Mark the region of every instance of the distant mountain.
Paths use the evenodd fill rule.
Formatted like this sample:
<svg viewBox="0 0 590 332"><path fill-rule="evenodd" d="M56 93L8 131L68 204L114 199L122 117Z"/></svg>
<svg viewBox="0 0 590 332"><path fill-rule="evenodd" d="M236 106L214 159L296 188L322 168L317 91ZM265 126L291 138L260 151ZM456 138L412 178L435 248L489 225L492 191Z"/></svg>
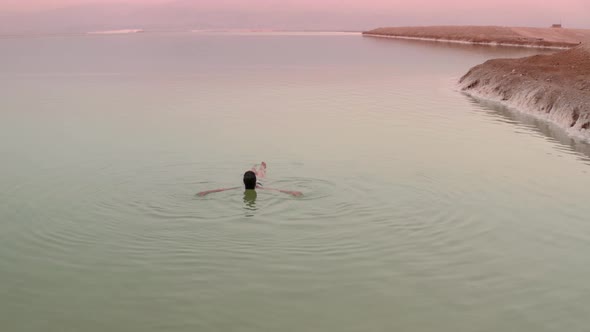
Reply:
<svg viewBox="0 0 590 332"><path fill-rule="evenodd" d="M0 35L19 33L84 33L90 31L135 29L154 30L232 29L325 30L361 31L377 26L453 25L474 25L548 26L553 22L554 14L541 5L531 8L525 18L517 9L508 13L499 8L495 13L493 8L483 12L475 7L452 8L441 3L422 8L416 5L406 5L382 4L380 8L368 6L351 8L350 1L328 0L322 2L322 7L314 6L312 0L292 0L259 2L258 7L251 1L227 0L172 0L165 4L105 4L81 5L33 13L11 13L0 11ZM578 15L578 23L568 21L567 27L583 27L589 25L583 13ZM326 6L333 3L331 7Z"/></svg>
<svg viewBox="0 0 590 332"><path fill-rule="evenodd" d="M0 14L0 34L27 33L82 33L90 31L125 29L166 30L214 29L223 28L235 29L239 28L303 30L340 30L344 29L361 31L368 26L373 26L366 16L363 23L356 14L315 12L310 11L274 10L252 8L248 9L233 8L221 10L196 6L187 1L178 1L171 4L165 5L140 6L134 5L105 5L101 4L93 5L75 6L36 13Z"/></svg>

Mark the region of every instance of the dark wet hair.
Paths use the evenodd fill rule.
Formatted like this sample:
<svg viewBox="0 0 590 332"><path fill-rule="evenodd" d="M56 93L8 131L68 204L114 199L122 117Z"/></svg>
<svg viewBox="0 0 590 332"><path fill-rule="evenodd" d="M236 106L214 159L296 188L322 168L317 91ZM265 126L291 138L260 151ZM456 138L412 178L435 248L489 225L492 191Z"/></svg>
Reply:
<svg viewBox="0 0 590 332"><path fill-rule="evenodd" d="M243 181L245 186L245 189L255 189L256 187L256 183L257 179L256 178L256 174L252 171L247 171L244 175Z"/></svg>

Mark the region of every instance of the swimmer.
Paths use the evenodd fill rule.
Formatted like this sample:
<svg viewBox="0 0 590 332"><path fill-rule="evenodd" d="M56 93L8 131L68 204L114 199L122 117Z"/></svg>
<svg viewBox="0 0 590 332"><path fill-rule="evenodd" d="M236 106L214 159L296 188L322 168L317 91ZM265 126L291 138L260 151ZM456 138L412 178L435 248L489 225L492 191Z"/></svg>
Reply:
<svg viewBox="0 0 590 332"><path fill-rule="evenodd" d="M256 165L250 170L245 173L243 179L244 184L246 192L257 189L264 190L275 191L291 195L297 197L304 195L300 192L296 191L283 190L263 187L261 182L258 180L266 178L266 163L262 162L260 166L256 169ZM234 187L232 188L228 188L211 190L198 193L197 195L202 197L212 193L223 192L223 191L234 190L242 187Z"/></svg>

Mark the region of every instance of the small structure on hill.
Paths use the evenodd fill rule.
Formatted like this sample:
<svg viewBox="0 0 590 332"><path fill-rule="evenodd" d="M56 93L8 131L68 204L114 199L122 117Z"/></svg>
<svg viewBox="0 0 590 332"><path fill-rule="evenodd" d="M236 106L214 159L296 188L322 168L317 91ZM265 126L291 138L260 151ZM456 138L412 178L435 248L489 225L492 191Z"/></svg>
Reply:
<svg viewBox="0 0 590 332"><path fill-rule="evenodd" d="M558 28L556 29L562 28L562 24L560 23L558 24L552 24L551 28Z"/></svg>

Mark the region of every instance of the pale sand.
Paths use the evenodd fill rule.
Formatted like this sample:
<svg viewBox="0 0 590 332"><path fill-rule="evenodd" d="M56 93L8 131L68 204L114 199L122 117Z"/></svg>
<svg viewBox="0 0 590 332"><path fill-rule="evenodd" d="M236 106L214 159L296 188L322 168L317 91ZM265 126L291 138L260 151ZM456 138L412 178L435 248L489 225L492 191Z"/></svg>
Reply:
<svg viewBox="0 0 590 332"><path fill-rule="evenodd" d="M380 28L364 32L365 36L415 39L480 44L558 48L572 48L584 42L590 42L590 30L575 29L533 28L489 26L430 26L428 27L400 27Z"/></svg>
<svg viewBox="0 0 590 332"><path fill-rule="evenodd" d="M565 51L550 55L540 55L519 59L498 59L490 60L473 68L464 76L460 80L459 85L462 91L474 96L496 101L514 107L519 110L550 121L559 125L573 135L590 139L590 44L584 44L575 48Z"/></svg>

